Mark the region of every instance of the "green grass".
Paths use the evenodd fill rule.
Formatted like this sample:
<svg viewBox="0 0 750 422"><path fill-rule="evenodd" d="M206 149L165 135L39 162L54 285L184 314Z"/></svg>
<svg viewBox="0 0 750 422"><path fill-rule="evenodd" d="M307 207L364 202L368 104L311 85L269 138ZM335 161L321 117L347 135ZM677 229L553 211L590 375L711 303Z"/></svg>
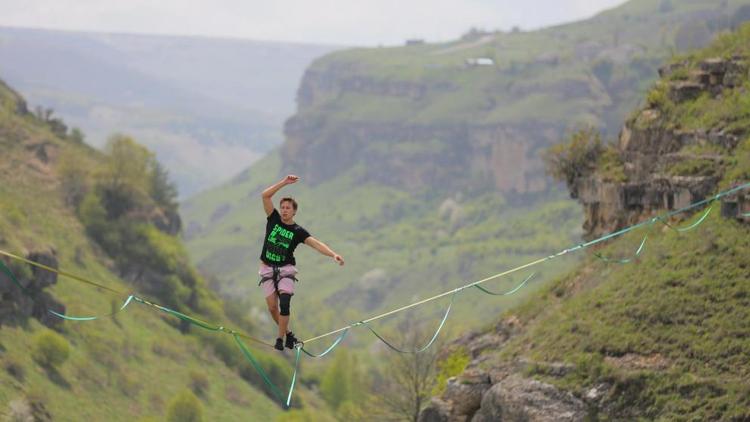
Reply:
<svg viewBox="0 0 750 422"><path fill-rule="evenodd" d="M674 54L678 28L695 18L696 14L719 12L730 18L739 6L749 4L745 1L730 1L724 8L708 0L674 1L672 11L659 13L658 2L635 0L588 20L529 32L487 34L479 37L485 40L469 39L440 44L369 49L360 48L336 52L315 61L310 69L343 80L355 79L382 86L403 83L422 86L427 94L420 102L405 97L346 91L337 86L328 91L319 89L315 97L322 99L309 110L325 110L329 122L375 121L411 122L422 124L438 122L480 122L484 124L519 124L530 120L569 124L572 117L582 115L589 121L617 125L610 130L615 131L620 122L606 116L624 102L629 105L619 112L625 113L643 93L632 89L634 85L642 88L656 78L655 66ZM590 72L594 62L610 61L609 56L581 58L579 49L588 43L600 44L614 49L626 45L639 49L639 53L627 59L639 65L632 69L616 61L604 88ZM558 93L556 84L572 78L588 86L588 94L579 99ZM465 65L466 58L491 57L495 62L495 66L471 68ZM720 42L722 55L737 50L738 42L726 35Z"/></svg>
<svg viewBox="0 0 750 422"><path fill-rule="evenodd" d="M591 259L581 268L558 280L516 311L518 317L530 323L529 329L497 355L502 360L523 355L540 362L568 362L576 365L576 370L566 378L542 377L578 394L601 382L613 384L622 389L634 388L616 397L615 413L627 414L631 405L639 417L668 419L677 418L716 420L748 415L748 387L745 381L750 374L747 332L749 325L750 286L746 284L747 251L750 246L747 227L713 213L697 230L682 235L656 227L651 229L646 251L636 263L628 265L608 265ZM667 368L635 370L619 367L613 362L625 355L645 357L658 356L666 362ZM634 234L630 240L621 240L601 250L606 255L626 254L623 243L633 245L639 234Z"/></svg>

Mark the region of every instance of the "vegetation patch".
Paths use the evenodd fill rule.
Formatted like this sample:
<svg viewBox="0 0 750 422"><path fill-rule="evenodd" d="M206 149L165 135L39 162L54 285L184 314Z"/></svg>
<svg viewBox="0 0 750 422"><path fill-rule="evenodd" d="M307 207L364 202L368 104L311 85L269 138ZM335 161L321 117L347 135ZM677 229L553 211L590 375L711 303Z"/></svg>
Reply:
<svg viewBox="0 0 750 422"><path fill-rule="evenodd" d="M70 346L68 342L65 338L51 330L43 330L34 337L34 347L32 353L34 360L44 367L51 368L56 368L62 365L68 358L70 354Z"/></svg>
<svg viewBox="0 0 750 422"><path fill-rule="evenodd" d="M676 176L715 176L721 173L721 169L715 160L700 158L696 158L694 159L682 160L675 163L668 167L667 172L669 175Z"/></svg>
<svg viewBox="0 0 750 422"><path fill-rule="evenodd" d="M436 384L431 393L434 396L439 396L444 392L449 378L456 376L463 372L470 361L470 356L464 348L459 348L445 358L439 361L437 365L438 369L436 379Z"/></svg>

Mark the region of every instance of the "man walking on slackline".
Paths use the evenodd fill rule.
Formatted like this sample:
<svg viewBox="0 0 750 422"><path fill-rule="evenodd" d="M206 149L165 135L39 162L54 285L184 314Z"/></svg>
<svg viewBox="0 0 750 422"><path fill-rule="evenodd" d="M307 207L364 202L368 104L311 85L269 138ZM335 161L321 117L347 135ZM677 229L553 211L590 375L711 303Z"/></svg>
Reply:
<svg viewBox="0 0 750 422"><path fill-rule="evenodd" d="M294 290L295 275L297 274L296 263L293 253L299 243L304 243L324 255L331 257L340 265L344 265L344 259L325 244L311 236L304 228L295 223L294 218L298 208L297 202L292 197L285 197L280 200L279 211L273 207L272 196L283 187L298 182L299 176L289 175L283 179L262 192L263 205L267 216L266 228L259 272L261 278L260 285L263 290L270 314L278 326L278 337L275 344L276 349L283 350L285 344L287 348L293 348L298 341L292 332L288 330L290 314L290 303Z"/></svg>

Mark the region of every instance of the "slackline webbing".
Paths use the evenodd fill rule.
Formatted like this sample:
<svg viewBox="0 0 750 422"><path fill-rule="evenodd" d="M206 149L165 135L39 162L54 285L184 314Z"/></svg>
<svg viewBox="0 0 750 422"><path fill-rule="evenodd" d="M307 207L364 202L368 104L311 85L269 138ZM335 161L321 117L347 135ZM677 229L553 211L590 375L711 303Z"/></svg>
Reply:
<svg viewBox="0 0 750 422"><path fill-rule="evenodd" d="M293 375L285 400L282 392L271 380L249 350L239 338L243 338L273 347L270 344L242 333L219 325L213 324L143 299L133 294L129 294L127 299L121 308L113 313L124 310L131 301L143 304L174 316L189 323L208 330L221 332L232 335L245 357L258 372L271 392L286 408L290 407L293 392L297 378L301 352L311 357L323 357L340 345L351 328L364 325L379 339L393 350L402 353L419 353L431 346L444 326L457 294L466 289L474 287L487 294L501 296L514 294L522 288L535 274L530 275L520 284L510 291L498 294L478 286L487 281L502 277L562 256L620 236L644 226L651 225L658 221L679 232L691 230L701 224L711 212L711 206L698 221L685 228L676 228L667 223L669 218L694 208L719 200L720 198L750 187L750 182L719 193L711 197L620 230L533 261L485 278L401 307L306 340L295 346L296 352ZM414 350L402 350L393 346L370 326L368 323L452 294L451 301L434 335L424 347ZM0 255L5 256L114 293L125 295L124 293L76 275L52 268L16 255L0 250ZM340 334L325 351L319 354L309 353L303 345L335 334ZM28 290L18 281L4 262L0 259L0 268L24 293L29 294ZM645 236L633 258L613 259L597 256L604 261L624 263L630 262L643 251L646 240ZM52 314L68 320L79 321L90 321L101 317L75 317L64 315L48 310ZM745 213L743 217L750 217L750 213Z"/></svg>
<svg viewBox="0 0 750 422"><path fill-rule="evenodd" d="M303 345L341 332L357 325L362 325L429 302L451 294L458 290L475 286L490 280L505 276L542 263L579 250L601 243L610 239L618 237L642 227L653 224L658 221L665 222L671 217L718 200L723 197L740 191L750 187L750 183L745 183L684 207L643 221L587 242L582 243L561 251L553 255L547 256L471 283L401 307L347 326L304 340ZM703 221L711 209L700 219L698 224ZM641 251L645 241L645 237L639 249Z"/></svg>

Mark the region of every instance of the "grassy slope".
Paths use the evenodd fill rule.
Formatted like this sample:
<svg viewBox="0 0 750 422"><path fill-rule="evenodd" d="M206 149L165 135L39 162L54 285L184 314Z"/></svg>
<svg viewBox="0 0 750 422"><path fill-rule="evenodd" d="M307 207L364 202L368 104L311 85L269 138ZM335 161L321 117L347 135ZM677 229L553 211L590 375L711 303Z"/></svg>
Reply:
<svg viewBox="0 0 750 422"><path fill-rule="evenodd" d="M11 363L24 367L25 378L21 383L4 370L0 372L0 414L7 412L11 401L28 394L39 397L56 420L134 420L140 417L164 415L167 405L173 396L189 386L192 371L207 376L209 389L202 401L206 420L227 420L270 419L282 412L278 406L228 368L194 336L182 336L173 326L164 322L165 317L137 304L132 304L126 311L113 318L89 322L64 322L63 334L72 346L71 356L56 375L49 375L29 357L33 335L45 328L33 319L19 325L0 326L0 359L4 368ZM82 162L96 162L100 155L87 147L60 140L28 119L10 112L14 99L5 85L0 85L2 105L0 112L0 179L0 245L4 250L21 253L31 250L56 250L61 268L92 279L122 291L129 291L130 287L119 280L107 267L108 260L86 236L77 218L63 203L53 169L37 162L20 142L46 141L59 150L75 154ZM55 297L64 303L70 315L102 315L110 312L114 303L120 304L124 299L65 278L59 278L57 284L50 288Z"/></svg>
<svg viewBox="0 0 750 422"><path fill-rule="evenodd" d="M522 356L538 362L564 361L576 365L576 371L562 379L545 377L543 369L533 368L529 371L582 395L588 389L603 382L616 385L618 394L615 398L614 409L618 414L651 418L686 418L696 420L725 420L734 417L748 417L750 390L746 378L750 376L748 331L750 327L749 301L750 287L747 273L750 232L747 226L723 219L716 212L696 231L681 235L656 229L651 231L646 253L634 265L605 265L594 259L536 295L515 312L527 325L526 333L511 342L497 358L501 361ZM633 238L604 249L606 255L628 254L622 243L637 245L637 239ZM633 356L647 363L642 369L627 366L624 356ZM659 366L649 367L648 360L659 362ZM490 360L487 365L491 367L498 362Z"/></svg>
<svg viewBox="0 0 750 422"><path fill-rule="evenodd" d="M646 253L634 265L608 265L591 258L582 266L533 297L516 311L527 327L525 333L496 355L490 366L521 355L539 362L564 361L577 365L573 373L561 379L546 376L540 366L529 371L579 394L603 381L617 387L613 410L623 418L703 420L742 420L750 418L750 387L747 382L750 372L750 278L747 273L750 262L750 228L745 224L722 218L716 209L695 231L679 234L660 226L650 228ZM732 125L748 133L746 102L702 98L678 104L660 104L661 110L666 113L663 125L679 128L722 128ZM750 25L735 33L723 37L709 48L685 57L695 67L700 59L749 53ZM726 190L733 181L750 181L750 139L746 139L727 157L725 169L716 169L716 173L725 175L719 187ZM636 233L629 239L617 241L603 250L604 255L624 255L636 247L642 233ZM726 91L723 98L736 98L737 92ZM642 364L640 368L626 362L633 358ZM747 83L735 91L748 90Z"/></svg>

